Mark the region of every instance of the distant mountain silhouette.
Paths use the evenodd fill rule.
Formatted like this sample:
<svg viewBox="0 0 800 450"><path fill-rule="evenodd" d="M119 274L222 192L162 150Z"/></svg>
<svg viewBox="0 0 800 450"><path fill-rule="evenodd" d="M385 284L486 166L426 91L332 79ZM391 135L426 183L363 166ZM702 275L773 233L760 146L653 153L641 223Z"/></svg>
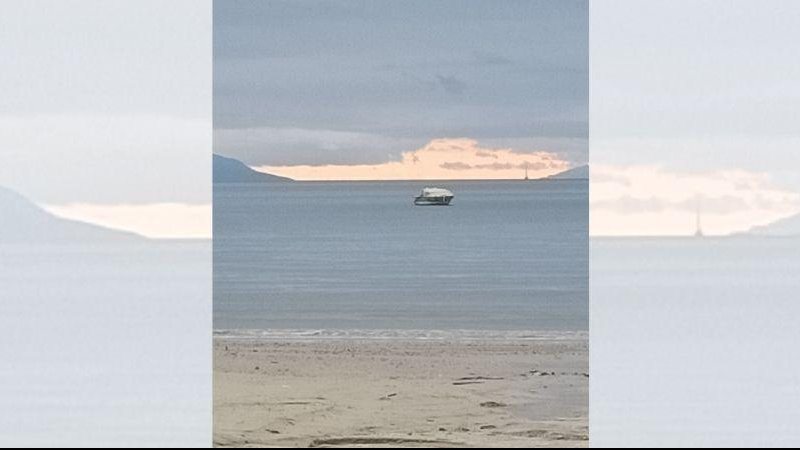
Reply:
<svg viewBox="0 0 800 450"><path fill-rule="evenodd" d="M14 191L0 187L0 235L0 243L57 243L127 241L145 240L145 238L135 234L106 228L81 222L63 219L56 217Z"/></svg>
<svg viewBox="0 0 800 450"><path fill-rule="evenodd" d="M764 236L800 236L800 214L795 215L764 226L755 227L748 232L750 234Z"/></svg>
<svg viewBox="0 0 800 450"><path fill-rule="evenodd" d="M219 155L213 154L213 183L260 183L283 182L294 181L287 178L255 171L240 161Z"/></svg>
<svg viewBox="0 0 800 450"><path fill-rule="evenodd" d="M584 165L567 170L551 176L547 177L547 179L575 179L588 180L590 172L588 165Z"/></svg>

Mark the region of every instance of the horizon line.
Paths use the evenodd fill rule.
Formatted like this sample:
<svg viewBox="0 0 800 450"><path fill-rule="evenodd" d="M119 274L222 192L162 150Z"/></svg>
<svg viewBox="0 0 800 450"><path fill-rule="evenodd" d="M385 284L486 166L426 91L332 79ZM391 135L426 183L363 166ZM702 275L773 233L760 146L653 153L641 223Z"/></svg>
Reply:
<svg viewBox="0 0 800 450"><path fill-rule="evenodd" d="M460 182L469 181L474 182L515 181L527 182L536 181L589 181L589 178L554 178L551 176L527 179L523 178L478 178L472 179L468 178L460 179L296 179L284 176L280 176L292 182ZM278 184L282 183L281 181L269 182L214 182L214 184ZM260 173L275 176L279 176L272 173L261 171L257 171Z"/></svg>

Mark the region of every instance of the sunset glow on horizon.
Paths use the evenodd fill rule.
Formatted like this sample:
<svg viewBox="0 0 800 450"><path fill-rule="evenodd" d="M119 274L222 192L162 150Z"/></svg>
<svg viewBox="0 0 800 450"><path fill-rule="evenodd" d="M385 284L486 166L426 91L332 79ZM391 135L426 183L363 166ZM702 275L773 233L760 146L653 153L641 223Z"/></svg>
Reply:
<svg viewBox="0 0 800 450"><path fill-rule="evenodd" d="M702 233L711 236L723 236L748 231L755 227L767 225L800 212L800 194L776 185L768 174L738 169L695 172L673 170L653 165L618 166L612 165L593 165L591 174L590 231L591 236L692 236L697 230L697 217L699 212Z"/></svg>
<svg viewBox="0 0 800 450"><path fill-rule="evenodd" d="M571 168L571 164L554 153L546 151L524 152L508 148L483 148L476 140L465 138L444 138L433 140L420 149L403 153L400 160L377 164L330 165L262 166L252 168L259 171L303 181L430 180L467 180L520 179L524 178L526 170L529 178L534 179L553 175Z"/></svg>
<svg viewBox="0 0 800 450"><path fill-rule="evenodd" d="M60 218L88 223L115 230L132 232L148 238L157 239L212 239L212 208L210 204L159 203L149 204L99 204L71 203L60 205L43 205L43 209Z"/></svg>

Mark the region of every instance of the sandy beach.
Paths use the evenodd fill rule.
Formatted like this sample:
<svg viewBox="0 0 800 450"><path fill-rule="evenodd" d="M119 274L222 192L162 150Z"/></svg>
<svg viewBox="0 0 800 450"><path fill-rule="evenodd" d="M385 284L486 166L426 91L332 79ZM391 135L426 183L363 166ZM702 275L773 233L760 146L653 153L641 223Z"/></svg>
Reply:
<svg viewBox="0 0 800 450"><path fill-rule="evenodd" d="M558 446L565 447L588 446L588 342L584 334L538 340L481 341L465 340L427 340L283 339L215 337L214 348L214 446L287 447L517 447Z"/></svg>

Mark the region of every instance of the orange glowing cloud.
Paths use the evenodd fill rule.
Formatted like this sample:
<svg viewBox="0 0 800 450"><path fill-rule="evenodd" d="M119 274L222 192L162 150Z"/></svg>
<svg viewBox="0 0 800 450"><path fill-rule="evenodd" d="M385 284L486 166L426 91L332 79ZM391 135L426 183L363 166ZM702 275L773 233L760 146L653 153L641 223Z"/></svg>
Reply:
<svg viewBox="0 0 800 450"><path fill-rule="evenodd" d="M523 152L508 148L482 148L476 140L464 138L452 139L434 139L420 149L403 153L401 160L369 165L332 165L260 166L253 169L298 180L443 180L476 179L520 179L524 177L526 168L530 178L541 178L561 172L570 168L570 163L562 159L554 153L545 151Z"/></svg>

